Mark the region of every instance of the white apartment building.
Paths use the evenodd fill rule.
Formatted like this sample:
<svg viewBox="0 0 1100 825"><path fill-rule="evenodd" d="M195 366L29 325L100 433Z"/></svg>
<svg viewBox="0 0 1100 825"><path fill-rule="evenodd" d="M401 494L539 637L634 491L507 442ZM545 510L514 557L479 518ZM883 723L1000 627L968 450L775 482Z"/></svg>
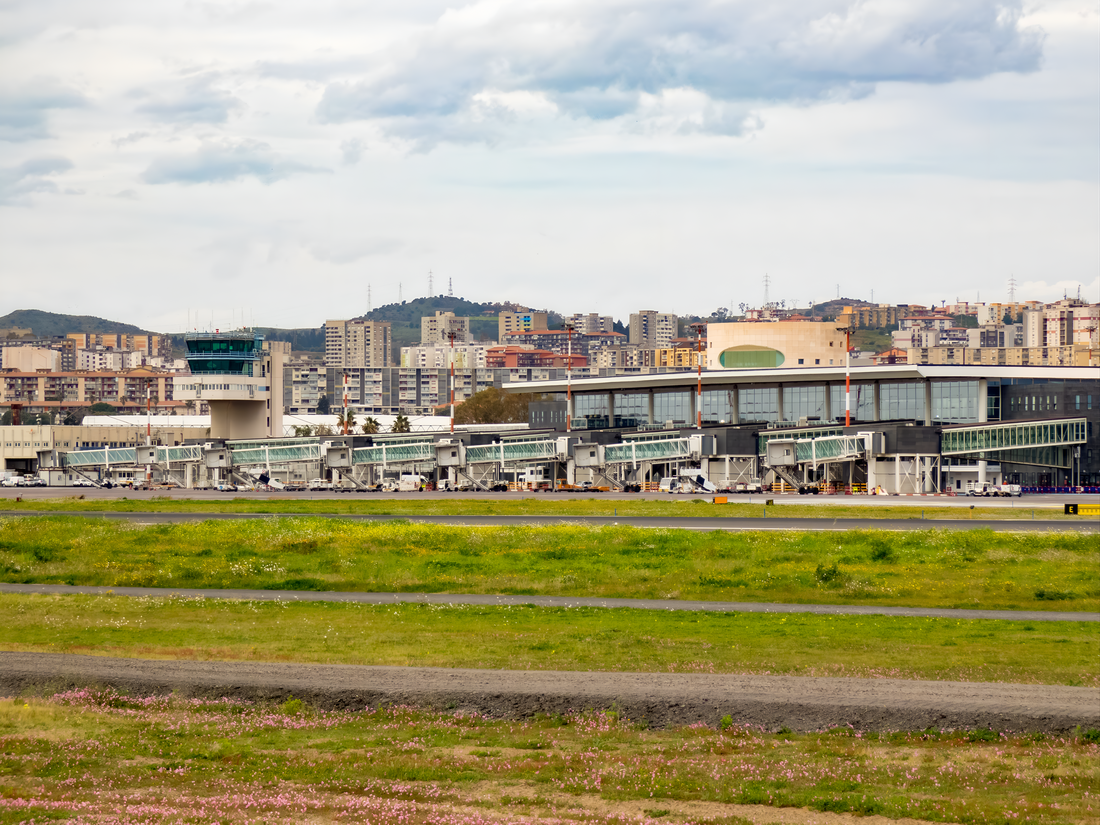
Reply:
<svg viewBox="0 0 1100 825"><path fill-rule="evenodd" d="M671 347L673 339L678 337L678 316L671 313L661 313L650 310L644 310L631 314L630 318L628 339L630 343L645 349L662 349Z"/></svg>
<svg viewBox="0 0 1100 825"><path fill-rule="evenodd" d="M603 316L596 313L581 314L577 313L564 320L566 324L571 324L576 332L584 334L599 332L614 332L614 320L612 316Z"/></svg>
<svg viewBox="0 0 1100 825"><path fill-rule="evenodd" d="M471 341L470 330L470 319L466 317L456 317L454 313L447 311L436 311L435 316L426 316L421 318L421 336L420 341L422 345L445 343L450 344L450 334L454 333L454 341L465 343Z"/></svg>
<svg viewBox="0 0 1100 825"><path fill-rule="evenodd" d="M436 368L449 368L453 356L455 369L485 368L488 348L496 345L495 342L458 344L457 339L453 350L450 344L424 345L413 347L402 347L401 352L401 367Z"/></svg>
<svg viewBox="0 0 1100 825"><path fill-rule="evenodd" d="M357 320L328 320L325 324L325 365L330 367L345 368L379 368L391 365L392 343L391 326L390 322L375 322L356 319Z"/></svg>
<svg viewBox="0 0 1100 825"><path fill-rule="evenodd" d="M1024 347L1056 347L1077 344L1098 345L1100 329L1100 303L1088 304L1075 299L1065 299L1036 310L1029 310L1024 312Z"/></svg>

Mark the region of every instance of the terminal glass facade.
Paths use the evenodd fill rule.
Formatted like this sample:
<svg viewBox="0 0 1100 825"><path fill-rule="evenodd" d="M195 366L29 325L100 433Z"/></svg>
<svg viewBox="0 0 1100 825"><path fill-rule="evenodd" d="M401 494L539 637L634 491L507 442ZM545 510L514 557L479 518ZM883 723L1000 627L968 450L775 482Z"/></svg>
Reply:
<svg viewBox="0 0 1100 825"><path fill-rule="evenodd" d="M778 400L778 388L761 388L741 387L738 392L738 401L739 423L760 422L775 423L779 419Z"/></svg>
<svg viewBox="0 0 1100 825"><path fill-rule="evenodd" d="M925 415L925 407L924 386L917 382L897 383L883 383L879 385L879 420L923 420Z"/></svg>
<svg viewBox="0 0 1100 825"><path fill-rule="evenodd" d="M979 421L979 381L936 381L932 383L932 422L937 423L971 423ZM1000 416L993 416L994 421Z"/></svg>
<svg viewBox="0 0 1100 825"><path fill-rule="evenodd" d="M736 390L731 389L727 390L704 390L702 398L702 419L704 423L733 423L734 398Z"/></svg>
<svg viewBox="0 0 1100 825"><path fill-rule="evenodd" d="M583 417L591 415L598 416L609 416L608 403L608 395L601 393L598 394L587 394L575 395L573 399L574 409L573 413L575 417Z"/></svg>
<svg viewBox="0 0 1100 825"><path fill-rule="evenodd" d="M615 416L625 418L634 418L643 423L649 423L649 393L625 393L615 392L614 399Z"/></svg>
<svg viewBox="0 0 1100 825"><path fill-rule="evenodd" d="M789 421L797 421L804 417L825 418L825 386L784 386L783 391L783 404L784 420Z"/></svg>
<svg viewBox="0 0 1100 825"><path fill-rule="evenodd" d="M873 384L851 384L850 412L853 421L870 421L874 419ZM830 386L830 400L833 419L843 421L845 417L845 386L835 384Z"/></svg>
<svg viewBox="0 0 1100 825"><path fill-rule="evenodd" d="M654 394L654 418L656 422L672 421L678 423L688 423L692 421L691 400L691 392L679 391L677 392L660 392Z"/></svg>

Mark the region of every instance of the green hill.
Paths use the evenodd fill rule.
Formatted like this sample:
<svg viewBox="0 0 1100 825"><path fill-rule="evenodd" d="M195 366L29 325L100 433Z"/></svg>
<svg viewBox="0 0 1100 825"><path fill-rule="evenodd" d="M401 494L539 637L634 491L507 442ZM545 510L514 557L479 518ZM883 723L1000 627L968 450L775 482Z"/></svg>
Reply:
<svg viewBox="0 0 1100 825"><path fill-rule="evenodd" d="M62 336L68 333L82 332L89 333L114 333L143 334L149 332L136 326L92 316L86 316L52 313L39 310L15 310L0 318L0 329L9 328L30 328L37 337L45 337Z"/></svg>

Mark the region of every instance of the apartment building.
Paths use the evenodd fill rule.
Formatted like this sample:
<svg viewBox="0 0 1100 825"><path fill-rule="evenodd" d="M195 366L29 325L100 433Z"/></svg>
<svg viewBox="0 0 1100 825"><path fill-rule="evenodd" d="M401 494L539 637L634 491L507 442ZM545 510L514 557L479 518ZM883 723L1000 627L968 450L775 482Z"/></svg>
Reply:
<svg viewBox="0 0 1100 825"><path fill-rule="evenodd" d="M566 330L533 330L512 332L504 336L500 343L545 350L562 355L569 353L586 356L590 360L594 359L598 351L606 347L619 346L625 343L623 334L614 332L574 333L570 336Z"/></svg>
<svg viewBox="0 0 1100 825"><path fill-rule="evenodd" d="M46 347L30 346L6 346L0 349L0 368L26 372L34 372L40 370L55 371L61 369L61 354L58 350Z"/></svg>
<svg viewBox="0 0 1100 825"><path fill-rule="evenodd" d="M453 312L445 311L436 311L435 316L426 316L421 318L421 334L420 341L422 345L440 344L445 343L450 344L452 332L456 343L466 343L471 341L470 328L470 319L466 317L456 317Z"/></svg>
<svg viewBox="0 0 1100 825"><path fill-rule="evenodd" d="M356 319L352 320L328 320L325 324L325 365L329 367L344 368L379 368L390 366L392 362L392 335L390 322L377 322Z"/></svg>
<svg viewBox="0 0 1100 825"><path fill-rule="evenodd" d="M503 343L505 335L515 332L526 332L540 330L546 330L548 326L548 313L528 310L520 312L503 311L498 314L498 340Z"/></svg>
<svg viewBox="0 0 1100 825"><path fill-rule="evenodd" d="M629 332L629 343L645 349L666 349L671 347L673 339L678 337L678 316L671 313L661 313L649 310L644 310L630 315Z"/></svg>
<svg viewBox="0 0 1100 825"><path fill-rule="evenodd" d="M122 411L142 412L146 407L147 389L155 401L154 409L170 411L181 405L174 401L173 374L140 368L117 372L52 372L43 370L35 372L6 371L0 375L0 405L21 404L26 412L42 412L86 406L101 402L107 403Z"/></svg>
<svg viewBox="0 0 1100 825"><path fill-rule="evenodd" d="M1097 348L1100 334L1100 303L1089 304L1075 299L1065 299L1039 309L1024 311L1024 347L1062 347L1074 344L1086 344Z"/></svg>
<svg viewBox="0 0 1100 825"><path fill-rule="evenodd" d="M401 348L401 366L421 368L450 368L452 359L457 370L469 367L486 368L486 354L489 346L485 344L460 344L456 342L453 347L448 343Z"/></svg>
<svg viewBox="0 0 1100 825"><path fill-rule="evenodd" d="M865 328L883 328L898 324L901 317L915 310L924 310L923 306L909 305L902 305L894 306L887 304L881 304L877 306L844 306L837 315L837 326L846 326L852 329Z"/></svg>
<svg viewBox="0 0 1100 825"><path fill-rule="evenodd" d="M1100 350L1092 349L1086 344L1075 344L1066 346L1050 347L988 347L942 346L908 349L907 358L909 364L931 365L1002 366L1075 366L1079 367L1100 366Z"/></svg>
<svg viewBox="0 0 1100 825"><path fill-rule="evenodd" d="M103 333L69 333L64 337L73 341L76 349L94 349L98 347L109 348L117 350L141 352L150 356L171 357L172 343L170 336L141 334Z"/></svg>
<svg viewBox="0 0 1100 825"><path fill-rule="evenodd" d="M599 332L614 332L614 320L612 316L603 316L596 313L575 314L564 320L566 325L572 325L574 331L585 334Z"/></svg>
<svg viewBox="0 0 1100 825"><path fill-rule="evenodd" d="M588 367L588 357L579 354L565 355L549 351L514 345L503 345L490 348L487 354L487 367L499 369L518 369L552 367L568 368L571 364L573 370Z"/></svg>

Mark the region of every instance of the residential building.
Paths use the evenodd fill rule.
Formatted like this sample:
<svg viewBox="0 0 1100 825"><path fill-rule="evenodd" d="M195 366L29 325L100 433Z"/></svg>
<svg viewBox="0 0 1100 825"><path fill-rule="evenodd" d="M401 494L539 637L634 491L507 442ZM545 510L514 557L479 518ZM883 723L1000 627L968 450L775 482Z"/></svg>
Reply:
<svg viewBox="0 0 1100 825"><path fill-rule="evenodd" d="M644 310L630 315L629 330L629 343L645 349L663 349L671 347L673 339L678 337L678 316L671 313L661 313L650 310Z"/></svg>
<svg viewBox="0 0 1100 825"><path fill-rule="evenodd" d="M512 311L501 311L498 316L498 341L504 342L505 335L515 332L524 332L548 329L548 313L527 310L518 312Z"/></svg>
<svg viewBox="0 0 1100 825"><path fill-rule="evenodd" d="M573 370L588 367L588 357L580 354L567 355L524 346L512 345L503 345L490 348L487 353L486 364L489 368L504 369L555 367L567 368L571 363Z"/></svg>
<svg viewBox="0 0 1100 825"><path fill-rule="evenodd" d="M1100 303L1089 304L1075 299L1066 299L1035 310L1024 311L1023 345L1027 347L1059 347L1075 344L1088 344L1095 348L1100 340Z"/></svg>
<svg viewBox="0 0 1100 825"><path fill-rule="evenodd" d="M712 323L707 326L707 369L752 369L837 366L845 363L846 337L835 322L790 321L748 322Z"/></svg>
<svg viewBox="0 0 1100 825"><path fill-rule="evenodd" d="M456 370L471 367L486 368L486 354L491 344L457 343L453 347L448 343L401 348L401 366L423 368L449 368L453 359Z"/></svg>
<svg viewBox="0 0 1100 825"><path fill-rule="evenodd" d="M392 365L392 335L390 322L378 322L355 319L353 320L328 320L325 324L325 365L330 367L345 368L380 368Z"/></svg>
<svg viewBox="0 0 1100 825"><path fill-rule="evenodd" d="M146 408L147 390L152 397L154 410L171 412L184 405L175 400L174 374L144 368L123 371L53 372L43 370L35 372L6 371L0 374L0 404L21 404L27 413L69 411L101 402L108 403L121 412L143 412Z"/></svg>
<svg viewBox="0 0 1100 825"><path fill-rule="evenodd" d="M914 310L923 310L924 307L913 305L902 305L894 306L887 304L880 304L876 306L843 306L837 316L836 324L853 329L862 328L883 328L899 324L900 318Z"/></svg>
<svg viewBox="0 0 1100 825"><path fill-rule="evenodd" d="M596 313L575 314L564 320L565 325L572 325L574 332L584 333L605 332L615 332L614 325L614 320L612 316L602 316Z"/></svg>
<svg viewBox="0 0 1100 825"><path fill-rule="evenodd" d="M73 341L76 349L94 349L98 347L108 348L117 350L141 352L149 356L171 357L172 341L170 336L142 334L104 333L68 333L65 337Z"/></svg>
<svg viewBox="0 0 1100 825"><path fill-rule="evenodd" d="M456 317L453 312L445 311L436 311L435 316L421 317L421 331L420 344L426 345L445 343L450 344L452 332L456 343L466 343L471 341L470 332L470 319L466 317Z"/></svg>
<svg viewBox="0 0 1100 825"><path fill-rule="evenodd" d="M625 343L623 334L614 332L578 333L569 334L567 330L533 330L513 332L505 335L501 343L546 350L562 355L570 353L574 355L583 355L592 361L600 349L611 346L618 346Z"/></svg>
<svg viewBox="0 0 1100 825"><path fill-rule="evenodd" d="M1037 366L1100 366L1100 350L1090 348L1088 344L1075 344L1058 347L981 347L944 345L928 347L916 347L908 350L907 359L910 364L946 365Z"/></svg>

